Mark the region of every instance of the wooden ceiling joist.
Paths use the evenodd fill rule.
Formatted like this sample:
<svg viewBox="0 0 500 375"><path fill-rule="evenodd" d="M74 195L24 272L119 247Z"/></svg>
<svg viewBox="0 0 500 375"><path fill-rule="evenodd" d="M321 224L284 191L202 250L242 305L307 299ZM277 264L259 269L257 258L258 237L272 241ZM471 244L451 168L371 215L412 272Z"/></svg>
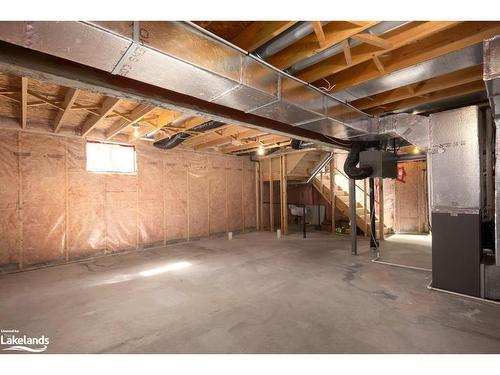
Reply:
<svg viewBox="0 0 500 375"><path fill-rule="evenodd" d="M380 114L393 112L399 110L410 109L418 106L453 97L461 96L472 93L483 91L485 90L485 86L482 80L473 82L434 92L416 97L414 97L391 103L384 106L366 110L367 113L374 115L380 115Z"/></svg>
<svg viewBox="0 0 500 375"><path fill-rule="evenodd" d="M25 129L27 125L27 114L28 106L27 108L28 98L28 78L26 77L21 77L21 126L24 130Z"/></svg>
<svg viewBox="0 0 500 375"><path fill-rule="evenodd" d="M370 97L361 99L351 102L352 105L361 110L366 110L372 108L381 107L387 104L415 97L423 96L423 95L480 80L482 79L483 69L483 65L474 66L419 82L409 85L386 91Z"/></svg>
<svg viewBox="0 0 500 375"><path fill-rule="evenodd" d="M274 55L267 62L281 69L285 69L291 66L297 62L306 59L319 53L326 49L347 39L352 36L361 32L378 23L373 21L364 21L359 25L355 25L349 22L333 21L322 27L323 32L325 36L325 40L323 46L318 49L318 43L315 33L311 34L299 40L293 44Z"/></svg>
<svg viewBox="0 0 500 375"><path fill-rule="evenodd" d="M266 43L292 26L297 22L293 21L256 21L247 26L238 36L230 41L243 49L251 52Z"/></svg>
<svg viewBox="0 0 500 375"><path fill-rule="evenodd" d="M218 147L225 144L235 141L243 141L249 138L261 136L265 134L261 131L257 130L248 130L243 128L239 128L237 133L229 134L225 134L220 138L205 142L194 146L194 150L201 150L213 147Z"/></svg>
<svg viewBox="0 0 500 375"><path fill-rule="evenodd" d="M384 54L395 49L408 45L457 25L458 22L448 21L432 21L428 22L412 22L397 29L384 34L384 39L393 46L388 49L381 49L370 44L364 43L351 48L352 61L352 65L357 65L372 59L374 55ZM302 79L308 82L313 82L341 71L346 68L342 54L338 54L300 72L297 76Z"/></svg>
<svg viewBox="0 0 500 375"><path fill-rule="evenodd" d="M80 91L77 89L69 88L65 94L65 98L62 104L63 110L58 113L54 122L53 130L56 134L60 129L64 121L68 116L71 110Z"/></svg>
<svg viewBox="0 0 500 375"><path fill-rule="evenodd" d="M465 22L409 45L403 47L384 55L383 65L384 67L384 73L380 72L372 61L367 61L340 71L327 77L328 81L337 83L333 92L342 90L350 87L379 77L420 63L470 46L479 43L486 39L496 35L500 33L500 22L484 22ZM318 86L324 84L319 80L313 84Z"/></svg>
<svg viewBox="0 0 500 375"><path fill-rule="evenodd" d="M105 137L108 141L117 135L126 128L135 124L139 122L146 116L152 112L156 108L152 106L139 104L127 117L127 119L121 119L107 131L106 130Z"/></svg>
<svg viewBox="0 0 500 375"><path fill-rule="evenodd" d="M232 153L255 148L259 147L261 145L265 146L271 144L279 142L283 142L289 140L289 138L281 136L278 136L271 134L259 138L258 140L245 143L243 145L239 145L224 147L221 151L225 153Z"/></svg>
<svg viewBox="0 0 500 375"><path fill-rule="evenodd" d="M83 124L81 130L81 135L86 136L102 121L108 116L119 103L120 99L117 98L107 97L104 102L100 110L98 111L98 115L94 115Z"/></svg>

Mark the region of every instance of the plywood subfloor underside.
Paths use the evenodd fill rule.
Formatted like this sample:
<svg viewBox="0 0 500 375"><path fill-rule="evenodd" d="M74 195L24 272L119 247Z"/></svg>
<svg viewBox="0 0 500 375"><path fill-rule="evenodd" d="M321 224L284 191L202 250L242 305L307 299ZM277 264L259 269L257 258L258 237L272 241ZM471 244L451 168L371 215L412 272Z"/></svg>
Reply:
<svg viewBox="0 0 500 375"><path fill-rule="evenodd" d="M17 329L24 333L50 336L49 353L87 352L181 353L434 353L500 353L500 307L425 289L431 275L424 272L395 268L371 263L367 242L360 240L360 256L352 257L349 253L350 239L312 232L306 241L297 234L280 241L271 234L254 232L236 236L231 242L222 237L177 244L150 250L28 272L6 275L0 277L0 326ZM384 241L382 255L389 261L404 261L425 267L430 255L429 242L425 237L409 238L412 243L407 246L400 236L397 241ZM140 272L188 261L192 266L147 277Z"/></svg>

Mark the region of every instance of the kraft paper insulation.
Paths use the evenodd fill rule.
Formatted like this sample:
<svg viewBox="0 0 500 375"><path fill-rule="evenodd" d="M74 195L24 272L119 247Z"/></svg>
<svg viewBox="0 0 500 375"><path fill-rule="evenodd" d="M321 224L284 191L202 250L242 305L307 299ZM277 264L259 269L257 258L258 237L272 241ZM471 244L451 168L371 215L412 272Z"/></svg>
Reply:
<svg viewBox="0 0 500 375"><path fill-rule="evenodd" d="M87 172L85 143L84 139L38 134L12 130L0 130L0 269L14 269L54 262L61 262L94 255L167 244L171 241L187 240L219 233L256 228L255 164L246 158L178 150L162 151L146 145L137 146L137 174L111 174Z"/></svg>

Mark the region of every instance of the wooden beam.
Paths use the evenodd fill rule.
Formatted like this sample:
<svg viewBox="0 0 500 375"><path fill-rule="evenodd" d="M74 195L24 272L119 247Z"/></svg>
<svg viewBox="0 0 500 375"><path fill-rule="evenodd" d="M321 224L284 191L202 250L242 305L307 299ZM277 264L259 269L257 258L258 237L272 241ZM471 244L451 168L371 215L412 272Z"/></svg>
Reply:
<svg viewBox="0 0 500 375"><path fill-rule="evenodd" d="M204 117L197 117L189 115L183 115L173 121L169 124L162 127L161 130L168 130L171 126L173 131L168 134L161 135L158 132L155 136L155 140L160 140L169 137L178 133L186 131L194 127L202 124L208 121L208 119Z"/></svg>
<svg viewBox="0 0 500 375"><path fill-rule="evenodd" d="M386 91L372 96L368 98L361 98L350 103L357 108L363 110L383 106L389 103L411 98L415 96L420 96L441 90L480 80L482 79L483 69L483 65L477 65L440 76L432 78L409 85Z"/></svg>
<svg viewBox="0 0 500 375"><path fill-rule="evenodd" d="M339 21L328 22L322 29L325 36L325 41L322 47L318 48L318 41L315 34L313 33L297 41L291 45L272 56L268 59L269 63L280 69L285 69L300 61L315 55L336 44L340 43L351 36L369 28L378 23L371 21L365 21L363 25L359 26L347 22Z"/></svg>
<svg viewBox="0 0 500 375"><path fill-rule="evenodd" d="M318 48L318 42L314 33L307 36L297 41L288 47L279 52L268 59L269 63L281 69L285 69L300 61L315 55L336 44L340 43L344 40L371 27L378 23L374 21L363 21L361 25L353 25L352 23L340 21L333 21L322 27L325 37L325 41L322 47Z"/></svg>
<svg viewBox="0 0 500 375"><path fill-rule="evenodd" d="M80 91L80 90L73 88L69 88L66 92L64 100L62 104L63 110L58 113L54 122L53 130L56 134L60 130L64 120L66 119L71 110Z"/></svg>
<svg viewBox="0 0 500 375"><path fill-rule="evenodd" d="M392 48L383 50L370 44L363 43L355 47L351 48L352 62L354 66L373 59L373 55L384 54L388 52L416 42L422 39L455 26L459 22L446 21L442 22L438 21L433 21L429 22L412 22L384 34L384 38L392 45ZM296 76L308 82L314 82L320 79L341 71L346 68L342 54L338 54L317 64L305 69Z"/></svg>
<svg viewBox="0 0 500 375"><path fill-rule="evenodd" d="M389 41L387 40L371 34L365 33L361 33L359 34L353 35L352 38L361 42L366 43L371 45L385 50L393 48L393 44Z"/></svg>
<svg viewBox="0 0 500 375"><path fill-rule="evenodd" d="M141 122L142 126L139 130L139 138L151 133L155 134L159 132L163 125L170 123L178 119L183 115L179 112L163 110L160 114L158 118L153 122L143 119ZM130 144L137 140L133 134L130 134L129 139ZM176 130L172 129L172 133L176 133Z"/></svg>
<svg viewBox="0 0 500 375"><path fill-rule="evenodd" d="M324 47L326 40L324 32L320 21L312 21L312 26L320 47Z"/></svg>
<svg viewBox="0 0 500 375"><path fill-rule="evenodd" d="M215 140L230 134L236 134L243 131L243 128L230 124L225 124L218 128L212 129L191 137L182 143L185 145L192 147L205 143L205 142Z"/></svg>
<svg viewBox="0 0 500 375"><path fill-rule="evenodd" d="M26 77L21 77L21 126L24 130L27 126L27 110L28 90L28 78Z"/></svg>
<svg viewBox="0 0 500 375"><path fill-rule="evenodd" d="M243 49L251 52L266 43L292 26L297 22L295 21L254 21L237 36L230 41Z"/></svg>
<svg viewBox="0 0 500 375"><path fill-rule="evenodd" d="M249 130L242 132L240 127L228 133L225 133L219 138L202 143L194 146L194 150L200 150L225 144L230 142L234 140L244 140L248 138L265 135L267 133L257 130Z"/></svg>
<svg viewBox="0 0 500 375"><path fill-rule="evenodd" d="M128 127L139 122L147 115L154 111L156 107L140 104L134 108L132 112L128 116L127 114L127 119L121 119L108 130L105 134L105 139L109 140L116 136L122 131Z"/></svg>
<svg viewBox="0 0 500 375"><path fill-rule="evenodd" d="M379 107L367 110L366 112L373 115L378 115L391 112L398 110L416 107L425 104L453 97L465 95L470 93L479 92L485 90L484 82L481 80L477 81L443 90L431 93L426 96L414 97L388 104L383 107Z"/></svg>
<svg viewBox="0 0 500 375"><path fill-rule="evenodd" d="M343 51L346 62L346 63L348 66L352 65L352 57L349 44L349 40L347 39L346 39L342 41L342 43Z"/></svg>
<svg viewBox="0 0 500 375"><path fill-rule="evenodd" d="M275 148L275 147L279 148L287 146L291 145L290 144L290 139L286 138L285 140L277 141L265 144L263 147L264 149ZM235 155L240 155L252 152L257 152L260 147L260 144L259 146L248 149L241 150L233 153Z"/></svg>
<svg viewBox="0 0 500 375"><path fill-rule="evenodd" d="M224 153L231 153L240 151L245 150L250 150L256 148L263 143L264 146L268 145L272 145L278 142L282 142L290 139L287 137L270 134L259 138L258 140L248 142L242 145L230 146L220 149Z"/></svg>
<svg viewBox="0 0 500 375"><path fill-rule="evenodd" d="M422 39L415 43L403 47L393 51L384 58L384 65L385 75L423 62L470 46L478 43L482 43L483 40L496 35L500 33L500 22L473 22L465 22L443 31ZM327 77L328 81L337 83L332 91L333 92L339 91L379 77L383 75L372 62L370 56L370 60L362 63L342 70ZM317 86L323 85L323 81L319 80L313 84ZM345 65L342 60L342 65Z"/></svg>
<svg viewBox="0 0 500 375"><path fill-rule="evenodd" d="M378 70L381 74L384 74L385 72L384 67L379 58L375 55L373 57L373 61Z"/></svg>
<svg viewBox="0 0 500 375"><path fill-rule="evenodd" d="M98 116L94 115L83 124L81 131L81 136L85 137L102 121L108 116L119 103L121 99L111 97L107 97L104 102L101 108L98 112Z"/></svg>
<svg viewBox="0 0 500 375"><path fill-rule="evenodd" d="M219 144L223 144L228 142L239 133L243 131L241 127L236 126L229 124L227 124L216 129L213 129L190 138L183 143L185 146L192 147L197 150L216 146Z"/></svg>

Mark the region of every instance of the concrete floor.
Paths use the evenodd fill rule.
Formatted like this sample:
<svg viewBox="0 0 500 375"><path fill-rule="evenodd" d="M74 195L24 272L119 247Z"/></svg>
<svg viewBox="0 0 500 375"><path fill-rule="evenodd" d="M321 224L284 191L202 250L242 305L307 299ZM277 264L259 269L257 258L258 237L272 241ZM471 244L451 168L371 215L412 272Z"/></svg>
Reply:
<svg viewBox="0 0 500 375"><path fill-rule="evenodd" d="M231 241L221 238L207 239L139 252L0 277L0 329L16 329L27 335L47 335L50 339L48 353L500 353L500 306L427 290L431 274L371 263L367 241L360 240L360 256L351 257L349 238L314 232L304 241L298 233L278 241L269 233L249 233L237 236ZM382 259L423 267L430 267L430 242L427 236L395 236L382 244Z"/></svg>

